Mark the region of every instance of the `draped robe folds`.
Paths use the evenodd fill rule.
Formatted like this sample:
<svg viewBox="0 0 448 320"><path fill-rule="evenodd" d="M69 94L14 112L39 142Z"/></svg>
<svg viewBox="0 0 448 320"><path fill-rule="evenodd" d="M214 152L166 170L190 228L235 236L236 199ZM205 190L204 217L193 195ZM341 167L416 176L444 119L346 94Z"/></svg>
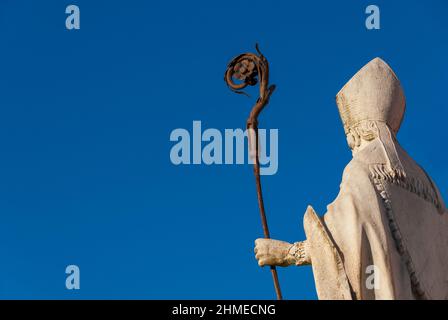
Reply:
<svg viewBox="0 0 448 320"><path fill-rule="evenodd" d="M327 212L323 217L318 217L309 206L304 218L304 226L318 295L320 299L448 299L448 213L438 190L431 178L407 154L395 140L394 143L407 177L398 177L388 174L384 168L386 156L377 137L363 149L356 153L344 171L339 193L334 202L328 205ZM375 280L371 281L372 272L374 272Z"/></svg>

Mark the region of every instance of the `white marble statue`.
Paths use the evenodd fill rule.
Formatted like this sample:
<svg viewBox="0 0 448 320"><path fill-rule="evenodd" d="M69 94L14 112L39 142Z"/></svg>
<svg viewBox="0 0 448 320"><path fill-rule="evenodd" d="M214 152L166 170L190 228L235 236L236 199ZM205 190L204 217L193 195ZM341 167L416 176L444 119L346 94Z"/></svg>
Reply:
<svg viewBox="0 0 448 320"><path fill-rule="evenodd" d="M436 185L424 170L406 152L399 144L396 137L405 111L405 98L398 79L389 66L382 59L376 58L362 68L337 94L336 101L353 158L345 168L338 196L328 207L327 212L320 218L310 206L304 216L306 240L292 244L277 240L257 239L255 249L256 257L260 266L270 265L283 266L311 264L319 299L448 299L448 212Z"/></svg>

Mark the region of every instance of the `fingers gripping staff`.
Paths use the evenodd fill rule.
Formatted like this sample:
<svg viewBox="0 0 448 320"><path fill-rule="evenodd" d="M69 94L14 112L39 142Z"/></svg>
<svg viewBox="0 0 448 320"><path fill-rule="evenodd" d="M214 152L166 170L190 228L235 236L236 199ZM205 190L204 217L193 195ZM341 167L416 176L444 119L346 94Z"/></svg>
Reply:
<svg viewBox="0 0 448 320"><path fill-rule="evenodd" d="M257 54L251 53L246 53L236 56L228 65L225 74L224 80L229 88L236 93L245 94L243 91L247 86L254 86L259 82L259 96L250 113L247 123L247 127L249 134L249 151L251 156L254 161L254 173L255 177L259 209L265 238L269 240L270 236L265 211L263 199L260 175L259 150L258 139L258 117L262 110L269 102L270 97L275 89L275 85L269 85L269 64L267 60L260 51L257 43L256 48ZM275 266L271 266L271 271L278 301L282 299L281 291ZM233 80L238 80L238 83Z"/></svg>

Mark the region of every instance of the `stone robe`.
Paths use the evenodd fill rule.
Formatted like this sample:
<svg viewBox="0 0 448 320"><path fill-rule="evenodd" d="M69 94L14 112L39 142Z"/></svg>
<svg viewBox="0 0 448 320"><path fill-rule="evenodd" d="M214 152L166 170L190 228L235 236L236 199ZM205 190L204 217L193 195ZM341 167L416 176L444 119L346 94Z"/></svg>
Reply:
<svg viewBox="0 0 448 320"><path fill-rule="evenodd" d="M406 173L405 177L393 176L385 170L385 152L377 137L355 155L344 171L339 193L335 201L328 205L328 212L322 217L318 217L310 206L304 216L304 225L307 238L307 245L311 260L318 295L320 299L448 299L448 213L438 190L434 183L421 167L394 141L395 148ZM372 281L372 270L375 274L375 282Z"/></svg>

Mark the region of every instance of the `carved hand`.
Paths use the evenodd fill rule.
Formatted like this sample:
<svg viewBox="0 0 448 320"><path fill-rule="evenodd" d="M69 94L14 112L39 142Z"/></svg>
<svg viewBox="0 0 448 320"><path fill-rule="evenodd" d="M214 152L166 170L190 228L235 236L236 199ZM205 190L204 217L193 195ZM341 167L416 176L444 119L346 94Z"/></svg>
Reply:
<svg viewBox="0 0 448 320"><path fill-rule="evenodd" d="M292 265L303 265L310 264L310 260L306 248L306 242L297 242L293 244L287 242L271 239L266 239L260 238L255 241L255 256L258 261L259 266L263 266L267 265L274 266L280 266L284 267Z"/></svg>

